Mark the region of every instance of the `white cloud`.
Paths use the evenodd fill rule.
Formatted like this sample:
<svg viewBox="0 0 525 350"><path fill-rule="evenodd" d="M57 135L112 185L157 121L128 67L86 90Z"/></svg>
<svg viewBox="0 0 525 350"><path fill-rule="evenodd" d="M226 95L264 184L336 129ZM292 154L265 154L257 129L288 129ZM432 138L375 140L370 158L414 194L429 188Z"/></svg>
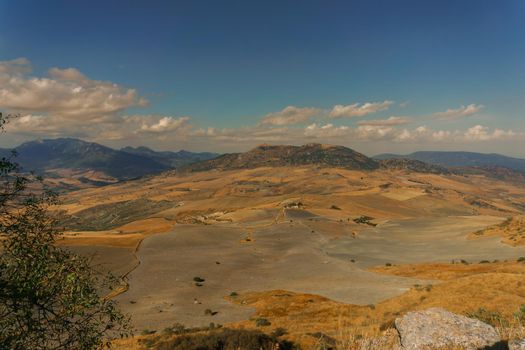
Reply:
<svg viewBox="0 0 525 350"><path fill-rule="evenodd" d="M171 132L176 131L188 126L189 117L182 117L178 118L170 117L162 117L156 122L152 124L143 123L138 131L143 132L160 133Z"/></svg>
<svg viewBox="0 0 525 350"><path fill-rule="evenodd" d="M323 138L339 137L348 135L351 130L348 126L335 126L332 124L319 125L315 123L307 126L304 130L304 135L308 137Z"/></svg>
<svg viewBox="0 0 525 350"><path fill-rule="evenodd" d="M143 106L148 102L144 99L139 97L136 90L124 88L114 83L94 80L90 80L77 70L73 68L62 69L52 68L49 72L49 77L33 77L28 75L31 70L30 63L25 58L16 60L0 62L0 108L15 112L31 114L37 113L65 119L83 120L91 122L107 120L129 107Z"/></svg>
<svg viewBox="0 0 525 350"><path fill-rule="evenodd" d="M442 130L437 130L439 131L434 131L431 133L432 139L432 140L437 141L445 141L450 139L454 132Z"/></svg>
<svg viewBox="0 0 525 350"><path fill-rule="evenodd" d="M384 119L375 120L359 121L358 123L359 125L378 126L388 126L405 125L410 123L411 119L407 117L391 116L390 118Z"/></svg>
<svg viewBox="0 0 525 350"><path fill-rule="evenodd" d="M394 139L398 131L399 130L392 127L383 126L379 125L360 125L356 130L356 135L359 139L364 140L390 140Z"/></svg>
<svg viewBox="0 0 525 350"><path fill-rule="evenodd" d="M433 114L433 116L441 120L453 120L458 119L469 116L475 114L485 107L483 105L475 104L470 104L466 106L463 105L456 109L449 109L443 112L438 112Z"/></svg>
<svg viewBox="0 0 525 350"><path fill-rule="evenodd" d="M355 117L360 117L364 116L368 114L375 113L381 111L386 110L395 102L386 100L382 102L368 102L362 104L356 103L349 105L335 105L332 109L329 114L330 117L335 119L344 117L348 118Z"/></svg>
<svg viewBox="0 0 525 350"><path fill-rule="evenodd" d="M77 69L73 68L60 69L55 67L56 68L51 68L48 72L48 74L52 79L65 81L80 82L85 84L89 83L89 79Z"/></svg>
<svg viewBox="0 0 525 350"><path fill-rule="evenodd" d="M496 129L491 132L488 127L480 125L475 125L467 130L464 134L465 141L481 141L498 140L506 138L510 138L516 136L516 133L511 130L504 131L500 129Z"/></svg>
<svg viewBox="0 0 525 350"><path fill-rule="evenodd" d="M246 148L262 143L304 144L311 141L347 145L357 142L374 144L378 141L384 141L390 144L456 144L460 145L494 141L525 140L525 134L511 130L493 129L478 124L463 130L434 130L425 126L410 128L406 126L413 121L407 116L391 116L385 119L363 120L355 127L318 121L323 119L360 117L389 109L393 101L358 103L347 105L336 105L331 109L324 110L319 108L288 106L280 111L266 114L257 125L239 128L228 128L220 129L212 126L194 129L190 117L169 115L126 115L126 110L132 107L145 106L147 102L136 90L123 87L112 82L91 79L75 68L51 68L45 77L31 77L31 63L26 59L20 58L15 60L0 62L0 110L7 112L19 112L20 116L11 120L8 127L9 134L20 135L20 139L32 139L36 137L63 136L79 137L99 142L111 140L120 145L139 144L176 147L198 145L199 149L213 150ZM482 110L483 105L472 104L429 115L442 120L451 120L472 115Z"/></svg>
<svg viewBox="0 0 525 350"><path fill-rule="evenodd" d="M0 61L0 78L3 74L4 77L7 76L26 74L30 73L32 69L29 61L25 58L18 58L13 60L7 61Z"/></svg>
<svg viewBox="0 0 525 350"><path fill-rule="evenodd" d="M278 112L269 113L261 119L260 125L272 125L279 126L297 124L301 123L306 122L316 115L320 113L320 109L307 107L303 108L292 106L287 106L282 110Z"/></svg>
<svg viewBox="0 0 525 350"><path fill-rule="evenodd" d="M217 135L217 129L213 127L209 127L207 128L202 128L198 129L193 132L192 136L202 137L209 136L213 136Z"/></svg>

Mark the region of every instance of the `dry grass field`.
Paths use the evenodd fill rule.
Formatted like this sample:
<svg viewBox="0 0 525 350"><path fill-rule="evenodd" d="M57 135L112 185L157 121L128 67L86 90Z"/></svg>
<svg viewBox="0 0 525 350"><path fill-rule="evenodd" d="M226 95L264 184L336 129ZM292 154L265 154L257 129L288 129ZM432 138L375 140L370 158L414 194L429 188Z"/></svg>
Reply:
<svg viewBox="0 0 525 350"><path fill-rule="evenodd" d="M525 217L522 215L518 215L509 218L503 222L472 233L469 237L474 238L495 236L499 236L502 238L502 242L513 246L524 245L525 243Z"/></svg>
<svg viewBox="0 0 525 350"><path fill-rule="evenodd" d="M346 338L373 337L388 329L396 317L408 311L438 306L463 314L477 313L482 308L499 313L502 320L509 320L525 301L524 265L515 261L525 254L525 248L491 233L473 236L476 231L505 226L508 233L516 228L508 224L507 217L520 217L525 206L525 188L479 175L441 175L388 170L361 171L305 166L232 170L163 175L68 193L57 210L73 217L65 221L67 233L61 244L86 254L94 254L94 260L126 277L127 287L116 297L123 309L132 315L137 330L152 329L159 331L178 322L192 328L218 324L270 332L278 328L286 328L288 339L299 342L306 349L314 347L321 337L336 341ZM120 343L121 349L138 346L135 339ZM270 324L260 325L263 318Z"/></svg>

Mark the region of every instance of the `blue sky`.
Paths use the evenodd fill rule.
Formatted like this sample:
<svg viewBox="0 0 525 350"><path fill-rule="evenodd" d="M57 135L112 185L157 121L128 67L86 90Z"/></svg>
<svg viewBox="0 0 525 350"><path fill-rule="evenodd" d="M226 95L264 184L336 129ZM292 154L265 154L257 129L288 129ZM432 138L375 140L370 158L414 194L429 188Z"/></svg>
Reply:
<svg viewBox="0 0 525 350"><path fill-rule="evenodd" d="M0 109L21 114L0 142L4 146L33 138L68 136L81 137L114 146L145 144L158 149L243 150L260 143L290 143L319 142L345 144L367 153L386 151L405 152L422 149L458 149L501 152L525 157L523 112L525 105L525 2L518 0L490 1L480 0L288 1L52 1L0 0L0 61L4 61L0 90ZM337 105L347 108L338 114L333 112ZM66 91L83 88L73 96ZM113 105L116 94L121 97L118 104Z"/></svg>

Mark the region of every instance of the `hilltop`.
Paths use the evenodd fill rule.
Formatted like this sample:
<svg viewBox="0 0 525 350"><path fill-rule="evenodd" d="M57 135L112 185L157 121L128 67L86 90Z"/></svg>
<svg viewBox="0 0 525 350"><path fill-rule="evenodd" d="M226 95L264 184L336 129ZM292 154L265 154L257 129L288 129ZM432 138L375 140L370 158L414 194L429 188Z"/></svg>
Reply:
<svg viewBox="0 0 525 350"><path fill-rule="evenodd" d="M213 170L251 169L261 167L303 166L310 165L327 168L331 167L352 170L402 170L412 172L439 174L448 174L452 172L445 166L436 165L413 159L403 158L389 158L376 160L347 147L342 146L312 143L301 146L277 145L260 145L245 153L235 153L225 154L214 159L193 163L180 169L184 171L195 172ZM457 168L456 172L461 172Z"/></svg>
<svg viewBox="0 0 525 350"><path fill-rule="evenodd" d="M274 167L285 166L315 165L325 167L333 167L360 170L372 170L380 168L378 162L364 155L349 148L340 146L317 144L308 144L301 146L277 145L260 145L249 151L244 153L233 153L220 156L214 159L190 165L184 168L184 170L191 171L203 171L215 169L221 170L246 169L268 166Z"/></svg>

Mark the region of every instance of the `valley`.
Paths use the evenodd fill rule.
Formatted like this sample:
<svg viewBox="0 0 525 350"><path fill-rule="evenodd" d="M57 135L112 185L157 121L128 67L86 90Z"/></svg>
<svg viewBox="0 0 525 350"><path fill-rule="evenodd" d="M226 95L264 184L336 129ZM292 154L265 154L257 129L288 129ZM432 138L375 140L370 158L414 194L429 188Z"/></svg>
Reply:
<svg viewBox="0 0 525 350"><path fill-rule="evenodd" d="M525 255L525 245L509 243L499 235L490 234L473 237L475 232L504 224L511 217L519 217L525 204L525 190L518 184L483 175L425 172L399 168L351 169L322 164L266 166L255 165L246 168L213 170L181 170L100 187L71 192L65 195L57 211L68 216L64 223L67 230L62 245L91 256L101 266L124 277L123 286L115 295L122 309L131 315L136 328L160 330L178 323L192 328L214 324L258 328L250 319L261 314L271 320L270 330L280 324L288 329L291 339L308 344L304 337L313 322L317 328L336 336L338 331L334 319L322 321L328 304L332 315L345 318L343 310L352 310L352 318L372 317L374 321L354 326L368 334L378 334L381 323L389 321L395 305L401 310L417 309L429 303L412 299L417 287L459 283L455 279L444 282L434 275L454 262L462 266L498 266L506 263L506 278L524 273L516 260ZM467 313L490 305L491 295L502 291L481 289L484 272L473 268L468 286L454 292L455 298L470 297L471 289L490 294L477 296L471 303L454 304L453 311ZM273 311L273 301L276 294L293 296L288 307L312 299L310 321L287 321ZM408 273L402 268L424 263L436 265L434 273ZM445 295L434 295L429 286L433 306L451 306ZM518 288L508 307L516 309L525 301ZM378 316L370 307L389 310L387 316ZM392 273L397 267L406 272ZM319 311L318 299L325 309Z"/></svg>

